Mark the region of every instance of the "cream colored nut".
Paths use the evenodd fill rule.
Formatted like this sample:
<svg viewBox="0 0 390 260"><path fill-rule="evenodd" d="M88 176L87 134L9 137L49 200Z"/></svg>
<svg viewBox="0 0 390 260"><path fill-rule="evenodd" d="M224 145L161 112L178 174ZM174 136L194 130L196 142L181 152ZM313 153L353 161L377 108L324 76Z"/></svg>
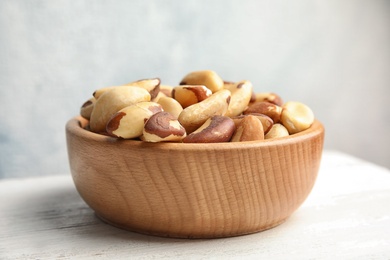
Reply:
<svg viewBox="0 0 390 260"><path fill-rule="evenodd" d="M254 116L250 115L246 115L241 121L236 128L236 130L231 140L231 142L253 141L260 140L264 140L264 132L262 124L258 118Z"/></svg>
<svg viewBox="0 0 390 260"><path fill-rule="evenodd" d="M250 104L248 108L244 111L244 114L250 114L254 113L267 115L268 116L272 119L274 123L278 123L280 120L281 115L282 111L282 107L276 105L268 102L257 102Z"/></svg>
<svg viewBox="0 0 390 260"><path fill-rule="evenodd" d="M164 96L171 97L172 97L172 93L173 87L168 85L160 85L160 92L164 94L166 95Z"/></svg>
<svg viewBox="0 0 390 260"><path fill-rule="evenodd" d="M289 133L287 129L281 124L277 123L272 126L269 132L265 135L265 139L272 139L279 138L287 136L289 136Z"/></svg>
<svg viewBox="0 0 390 260"><path fill-rule="evenodd" d="M126 86L134 86L142 88L146 90L150 93L152 99L156 97L160 90L160 79L158 78L155 78L151 79L144 79L136 81L119 86L113 86L101 88L97 90L93 93L93 95L97 100L104 93L117 87Z"/></svg>
<svg viewBox="0 0 390 260"><path fill-rule="evenodd" d="M177 119L182 111L183 111L183 109L179 102L173 98L164 96L165 97L162 97L156 102L162 106L163 110L169 113Z"/></svg>
<svg viewBox="0 0 390 260"><path fill-rule="evenodd" d="M292 134L300 132L310 127L314 121L314 115L312 111L309 107L304 104L299 102L290 101L283 104L283 111L281 116L281 120L282 124L286 127L289 133Z"/></svg>
<svg viewBox="0 0 390 260"><path fill-rule="evenodd" d="M178 142L182 140L186 136L186 132L183 126L179 122L176 118L169 113L164 111L155 114L150 117L145 124L143 130L143 134L140 139L147 142L158 142L171 141Z"/></svg>
<svg viewBox="0 0 390 260"><path fill-rule="evenodd" d="M100 96L106 92L107 92L117 87L121 87L119 86L108 86L110 87L105 87L98 89L93 92L93 96L96 100L100 98Z"/></svg>
<svg viewBox="0 0 390 260"><path fill-rule="evenodd" d="M92 97L88 100L81 106L80 111L80 115L86 119L88 119L89 121L96 99L93 97Z"/></svg>
<svg viewBox="0 0 390 260"><path fill-rule="evenodd" d="M195 71L188 74L181 80L180 85L204 85L214 93L218 91L223 89L224 85L224 82L220 76L215 72L211 70L205 70L201 71Z"/></svg>
<svg viewBox="0 0 390 260"><path fill-rule="evenodd" d="M158 104L154 102L139 102L132 105L126 107L120 110L112 116L107 124L106 129L107 133L113 136L128 139L140 137L143 133L144 123L154 114L162 111L162 107Z"/></svg>
<svg viewBox="0 0 390 260"><path fill-rule="evenodd" d="M157 97L157 96L160 91L160 84L161 82L159 78L152 78L150 79L144 79L132 82L125 84L125 86L135 86L140 87L145 89L150 93L151 97L152 100Z"/></svg>
<svg viewBox="0 0 390 260"><path fill-rule="evenodd" d="M249 115L255 116L258 120L259 119L263 126L264 134L266 134L269 132L273 125L273 120L269 117L263 114L259 114L253 113L252 114L242 115L237 116L232 118L236 126L237 127L243 118Z"/></svg>
<svg viewBox="0 0 390 260"><path fill-rule="evenodd" d="M256 93L255 96L255 102L263 102L263 101L275 104L276 105L281 106L283 105L283 101L281 97L278 95L274 93L270 92L266 92L264 93Z"/></svg>
<svg viewBox="0 0 390 260"><path fill-rule="evenodd" d="M183 139L183 143L208 143L227 142L230 140L235 130L235 125L232 119L228 117L224 116L213 116L206 121L200 128L193 132Z"/></svg>
<svg viewBox="0 0 390 260"><path fill-rule="evenodd" d="M147 90L138 87L128 86L122 86L118 87L115 87L104 93L97 100L92 111L90 119L90 127L91 131L96 132L102 132L106 131L106 126L112 115L119 111L121 109L127 106L143 101L150 101L150 95Z"/></svg>
<svg viewBox="0 0 390 260"><path fill-rule="evenodd" d="M212 95L212 94L211 90L206 87L202 85L183 85L173 88L172 92L172 98L173 98L179 102L183 108L185 108L189 106L200 102Z"/></svg>
<svg viewBox="0 0 390 260"><path fill-rule="evenodd" d="M230 90L236 83L231 81L224 81L224 87L222 88Z"/></svg>
<svg viewBox="0 0 390 260"><path fill-rule="evenodd" d="M231 95L229 90L221 90L211 95L209 98L190 106L184 109L180 114L178 119L179 121L187 131L187 134L192 132L197 129L208 119L215 115L224 115L226 112L230 101Z"/></svg>
<svg viewBox="0 0 390 260"><path fill-rule="evenodd" d="M166 95L162 92L160 91L155 98L151 99L152 102L158 102L158 100L162 97L166 97Z"/></svg>
<svg viewBox="0 0 390 260"><path fill-rule="evenodd" d="M225 86L226 88L227 89L231 91L231 98L230 102L226 116L233 117L239 115L247 108L251 98L252 94L253 87L251 82L247 81L241 81L237 83L232 85Z"/></svg>

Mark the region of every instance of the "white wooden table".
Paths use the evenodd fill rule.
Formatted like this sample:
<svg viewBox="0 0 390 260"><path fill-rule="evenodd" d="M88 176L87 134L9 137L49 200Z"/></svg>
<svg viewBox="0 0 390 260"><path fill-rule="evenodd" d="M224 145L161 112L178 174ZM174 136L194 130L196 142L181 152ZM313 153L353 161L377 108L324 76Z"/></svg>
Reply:
<svg viewBox="0 0 390 260"><path fill-rule="evenodd" d="M239 237L205 240L194 240L153 237L125 231L102 223L81 199L75 189L70 175L19 179L6 179L0 181L0 259L224 259L382 259L390 259L390 174L389 170L338 152L325 151L316 185L306 202L283 224L277 227L263 232Z"/></svg>

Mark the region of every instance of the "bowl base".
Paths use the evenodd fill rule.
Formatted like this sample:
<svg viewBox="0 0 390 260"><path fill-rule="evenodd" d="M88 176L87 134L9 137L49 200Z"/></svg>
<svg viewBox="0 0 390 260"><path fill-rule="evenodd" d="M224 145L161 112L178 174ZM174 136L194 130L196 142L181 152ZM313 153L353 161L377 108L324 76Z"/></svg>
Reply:
<svg viewBox="0 0 390 260"><path fill-rule="evenodd" d="M148 230L143 230L123 225L117 224L108 220L95 212L95 215L103 222L114 227L128 231L137 233L145 235L149 235L158 237L169 238L192 239L205 239L224 238L240 236L252 234L261 232L278 226L286 221L289 218L287 217L279 221L263 227L255 229L251 231L244 232L231 234L216 234L210 233L198 234L194 235L190 234L179 233L156 232Z"/></svg>

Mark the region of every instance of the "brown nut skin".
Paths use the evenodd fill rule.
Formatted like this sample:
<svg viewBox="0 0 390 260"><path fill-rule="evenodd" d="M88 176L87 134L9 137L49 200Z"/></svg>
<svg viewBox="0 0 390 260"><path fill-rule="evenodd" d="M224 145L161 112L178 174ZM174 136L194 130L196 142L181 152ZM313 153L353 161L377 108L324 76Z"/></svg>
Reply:
<svg viewBox="0 0 390 260"><path fill-rule="evenodd" d="M200 127L206 120L215 115L224 115L226 112L230 101L231 95L229 90L221 90L211 95L209 98L190 106L184 109L180 114L178 119L181 124L186 130L188 134L194 131Z"/></svg>
<svg viewBox="0 0 390 260"><path fill-rule="evenodd" d="M165 97L162 97L156 102L162 106L163 110L169 113L175 117L177 119L182 111L183 111L183 109L180 103L176 100L170 97L169 97L163 96Z"/></svg>
<svg viewBox="0 0 390 260"><path fill-rule="evenodd" d="M201 71L195 71L188 74L181 80L180 85L204 85L214 93L223 89L224 85L224 82L220 76L215 72L211 70L203 70Z"/></svg>
<svg viewBox="0 0 390 260"><path fill-rule="evenodd" d="M231 117L233 117L242 114L242 113L247 107L250 102L250 101L252 94L253 86L251 82L247 81L240 81L240 82L233 84L225 85L225 89L227 89L232 92L231 93L231 98L228 110L225 115Z"/></svg>
<svg viewBox="0 0 390 260"><path fill-rule="evenodd" d="M145 122L154 114L162 111L162 107L158 104L154 102L139 102L132 105L126 107L120 110L111 117L106 126L106 130L109 135L126 139L138 138L142 135Z"/></svg>
<svg viewBox="0 0 390 260"><path fill-rule="evenodd" d="M264 132L262 124L259 119L258 120L255 116L249 115L245 117L241 120L241 121L236 128L236 130L231 140L231 142L235 142L252 141L264 140Z"/></svg>
<svg viewBox="0 0 390 260"><path fill-rule="evenodd" d="M84 118L89 120L95 104L96 100L94 97L92 97L88 100L81 106L80 111L80 115Z"/></svg>
<svg viewBox="0 0 390 260"><path fill-rule="evenodd" d="M153 78L149 79L143 79L125 84L123 85L128 86L135 86L140 87L145 89L150 93L152 101L154 99L155 99L160 91L160 86L161 80L158 78Z"/></svg>
<svg viewBox="0 0 390 260"><path fill-rule="evenodd" d="M173 89L171 93L173 98L179 102L183 108L185 108L189 106L200 102L212 95L212 94L211 90L206 87L202 85L183 85L173 88Z"/></svg>
<svg viewBox="0 0 390 260"><path fill-rule="evenodd" d="M245 114L252 114L254 113L259 114L263 114L268 116L272 119L274 123L278 123L280 120L282 111L282 107L276 105L272 103L266 102L256 102L251 104L250 104L248 108L242 113Z"/></svg>
<svg viewBox="0 0 390 260"><path fill-rule="evenodd" d="M270 130L265 136L265 139L271 139L280 138L282 137L289 136L289 133L287 129L281 124L277 123L278 124L274 124Z"/></svg>
<svg viewBox="0 0 390 260"><path fill-rule="evenodd" d="M266 115L253 113L252 114L242 115L237 116L232 118L236 126L237 127L244 117L248 116L249 115L255 116L258 120L259 119L263 126L264 134L266 134L269 132L273 125L274 124L272 119Z"/></svg>
<svg viewBox="0 0 390 260"><path fill-rule="evenodd" d="M225 142L229 142L235 130L235 125L232 119L228 117L224 116L213 116L206 121L201 127L183 139L183 143L212 143Z"/></svg>
<svg viewBox="0 0 390 260"><path fill-rule="evenodd" d="M315 118L313 113L311 109L306 105L300 102L290 101L283 104L283 111L281 117L281 122L287 129L290 134L294 134L305 130L311 126Z"/></svg>
<svg viewBox="0 0 390 260"><path fill-rule="evenodd" d="M266 92L262 93L257 93L255 94L255 98L254 102L263 102L263 101L275 104L276 105L281 106L283 105L283 101L281 97L278 95L274 93L270 92Z"/></svg>
<svg viewBox="0 0 390 260"><path fill-rule="evenodd" d="M97 100L92 111L90 119L90 130L97 133L106 131L106 127L107 123L114 114L123 108L142 101L150 101L150 95L148 91L142 88L131 86L121 86L117 87L114 87L107 91L102 94Z"/></svg>
<svg viewBox="0 0 390 260"><path fill-rule="evenodd" d="M170 141L179 142L186 136L186 132L183 126L181 126L177 119L168 112L163 111L155 114L150 117L145 124L143 131L143 135L141 136L141 140L148 142L165 142Z"/></svg>

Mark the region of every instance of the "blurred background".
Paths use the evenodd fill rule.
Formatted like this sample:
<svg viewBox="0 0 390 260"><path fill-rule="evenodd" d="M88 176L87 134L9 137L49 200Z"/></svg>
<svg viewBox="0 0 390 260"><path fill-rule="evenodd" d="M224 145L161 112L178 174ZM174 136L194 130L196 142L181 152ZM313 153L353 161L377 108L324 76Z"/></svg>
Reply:
<svg viewBox="0 0 390 260"><path fill-rule="evenodd" d="M384 0L265 1L253 0L144 1L140 0L125 1L1 0L0 8L0 178L60 174L69 174L65 137L65 122L79 113L79 108L97 88L125 83L143 78L160 77L163 84L175 85L190 71L208 69L214 70L224 79L230 81L249 80L254 84L256 92L277 92L285 101L294 100L308 104L326 128L325 148L341 151L389 168L390 162L390 1Z"/></svg>

